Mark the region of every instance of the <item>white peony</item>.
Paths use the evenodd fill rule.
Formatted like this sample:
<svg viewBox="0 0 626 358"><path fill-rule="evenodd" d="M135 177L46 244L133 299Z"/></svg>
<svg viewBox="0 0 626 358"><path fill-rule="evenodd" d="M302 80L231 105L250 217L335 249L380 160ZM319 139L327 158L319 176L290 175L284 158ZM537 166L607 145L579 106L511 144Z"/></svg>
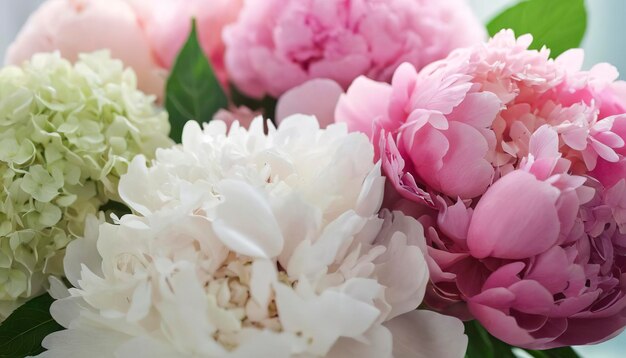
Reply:
<svg viewBox="0 0 626 358"><path fill-rule="evenodd" d="M332 125L322 131L314 117L297 116L285 120L277 130L268 122L269 134L264 134L264 122L258 117L247 130L234 124L227 135L225 122L213 121L202 130L194 121L185 126L182 146L159 150L153 163L148 166L143 156L135 158L118 186L121 197L137 214L124 216L113 224L89 222L86 237L70 244L64 263L68 279L75 286L50 308L56 320L68 329L47 336L42 345L48 349L41 357L300 357L463 357L467 343L460 320L427 311L414 310L421 304L428 278L423 231L417 221L399 213L379 212L385 184L378 165L373 164L373 148L364 134L348 133L344 125Z"/></svg>

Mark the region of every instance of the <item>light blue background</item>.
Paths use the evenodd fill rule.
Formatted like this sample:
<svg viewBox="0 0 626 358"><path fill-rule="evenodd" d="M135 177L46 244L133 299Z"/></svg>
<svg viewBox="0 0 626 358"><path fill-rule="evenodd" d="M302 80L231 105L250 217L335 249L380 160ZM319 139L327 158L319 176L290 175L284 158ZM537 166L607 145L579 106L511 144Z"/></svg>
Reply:
<svg viewBox="0 0 626 358"><path fill-rule="evenodd" d="M586 50L586 66L601 62L609 62L618 67L622 73L626 74L626 0L587 0L587 4L589 13L587 33L582 47ZM3 59L6 48L10 43L30 12L37 7L41 0L0 0L0 59ZM585 357L592 358L626 358L626 333L609 342L595 346L579 347L575 348ZM468 0L481 20L485 23L494 15L507 6L516 2L516 0Z"/></svg>

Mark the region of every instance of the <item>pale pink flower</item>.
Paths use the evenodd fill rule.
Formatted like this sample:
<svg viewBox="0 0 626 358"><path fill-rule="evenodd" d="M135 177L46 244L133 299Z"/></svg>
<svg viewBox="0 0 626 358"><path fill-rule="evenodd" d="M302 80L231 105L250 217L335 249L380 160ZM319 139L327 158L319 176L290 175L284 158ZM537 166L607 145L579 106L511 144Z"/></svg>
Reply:
<svg viewBox="0 0 626 358"><path fill-rule="evenodd" d="M567 52L554 61L549 58L549 50L534 51L526 49L533 39L528 34L516 39L512 31L503 31L494 37L489 43L455 51L447 59L430 64L419 73L409 64L402 64L395 73L391 85L375 82L366 78L358 78L338 102L335 120L347 123L351 129L365 132L377 143L380 129L392 134L392 138L401 153L406 153L408 169L432 189L454 198L470 199L481 196L490 184L515 168L521 159L527 156L530 137L537 128L549 123L558 133L563 145L560 150L571 162L575 173L582 174L608 162L619 166L623 155L618 152L624 145L624 132L620 109L626 107L626 97L620 90L622 83L616 82L610 65L598 65L588 72L583 72L572 63L582 61L579 51Z"/></svg>
<svg viewBox="0 0 626 358"><path fill-rule="evenodd" d="M189 35L192 18L196 18L198 35L200 43L211 62L218 78L224 84L228 83L224 65L224 44L221 37L222 29L237 18L243 0L97 0L48 0L31 16L7 52L6 63L18 64L31 57L34 53L58 50L69 60L77 60L77 54L102 49L110 49L113 57L120 59L137 73L139 88L147 93L156 95L162 99L167 72L173 65L176 57Z"/></svg>
<svg viewBox="0 0 626 358"><path fill-rule="evenodd" d="M444 57L455 48L481 42L484 37L484 29L473 15L464 0L441 1L433 0L371 0L349 1L327 0L251 0L246 2L237 22L226 29L224 36L226 43L226 64L230 77L240 90L251 97L259 98L268 95L278 97L288 90L313 78L326 78L334 80L345 89L360 74L377 80L388 81L397 66L403 62L408 62L419 68Z"/></svg>
<svg viewBox="0 0 626 358"><path fill-rule="evenodd" d="M243 4L243 0L129 0L135 7L140 17L148 39L161 66L165 68L171 68L178 53L186 41L191 29L191 19L195 18L197 26L198 38L201 46L209 59L218 78L225 86L228 82L224 64L224 54L225 48L222 38L223 28L236 20Z"/></svg>
<svg viewBox="0 0 626 358"><path fill-rule="evenodd" d="M276 107L276 120L278 123L292 115L299 114L313 115L317 118L321 126L325 127L335 122L335 109L343 90L336 82L326 79L314 79L291 89L281 96L278 100Z"/></svg>
<svg viewBox="0 0 626 358"><path fill-rule="evenodd" d="M5 61L10 64L19 64L31 58L33 54L41 52L51 52L59 50L64 57L71 61L76 61L79 54L102 49L109 49L113 57L121 60L135 71L140 89L149 94L162 95L166 76L166 72L153 55L152 47L145 34L136 13L131 5L126 0L47 0L32 14L8 50Z"/></svg>

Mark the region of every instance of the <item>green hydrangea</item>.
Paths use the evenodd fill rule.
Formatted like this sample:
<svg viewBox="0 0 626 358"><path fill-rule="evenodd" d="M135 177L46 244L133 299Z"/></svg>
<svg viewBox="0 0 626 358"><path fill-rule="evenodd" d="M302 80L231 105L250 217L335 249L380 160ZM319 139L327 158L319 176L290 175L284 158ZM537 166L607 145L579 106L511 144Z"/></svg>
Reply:
<svg viewBox="0 0 626 358"><path fill-rule="evenodd" d="M168 135L170 128L166 113L156 108L153 96L148 96L137 90L135 74L119 61L111 59L107 51L84 55L73 65L60 57L58 53L36 55L21 67L6 67L0 71L0 179L3 185L0 195L0 321L21 302L41 292L49 275L61 275L64 249L72 238L82 234L86 217L97 212L109 200L118 198L116 190L120 175L126 172L129 161L139 153L151 158L157 148L171 145Z"/></svg>

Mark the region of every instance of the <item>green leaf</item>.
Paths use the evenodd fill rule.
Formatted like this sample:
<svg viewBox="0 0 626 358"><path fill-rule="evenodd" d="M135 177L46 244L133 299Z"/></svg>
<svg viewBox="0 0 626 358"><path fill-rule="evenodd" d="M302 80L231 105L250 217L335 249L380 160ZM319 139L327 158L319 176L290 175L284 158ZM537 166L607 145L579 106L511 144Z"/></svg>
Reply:
<svg viewBox="0 0 626 358"><path fill-rule="evenodd" d="M469 358L516 358L516 357L512 350L512 347L490 335L477 321L465 322L465 331L469 338L468 349L466 355Z"/></svg>
<svg viewBox="0 0 626 358"><path fill-rule="evenodd" d="M477 321L469 321L464 323L465 325L465 332L469 339L468 348L466 353L466 357L471 358L477 357L492 358L494 357L494 348L492 342L492 337L480 325Z"/></svg>
<svg viewBox="0 0 626 358"><path fill-rule="evenodd" d="M188 39L177 58L167 81L165 106L169 114L171 126L171 138L180 143L184 124L189 120L195 120L199 122L208 122L218 110L228 108L228 99L215 75L211 66L199 44L194 20L192 24L192 29Z"/></svg>
<svg viewBox="0 0 626 358"><path fill-rule="evenodd" d="M570 347L566 347L542 351L517 348L499 340L491 335L476 321L469 321L465 323L465 332L469 338L468 348L466 354L466 358L516 358L515 350L521 350L536 358L579 358L578 354Z"/></svg>
<svg viewBox="0 0 626 358"><path fill-rule="evenodd" d="M510 28L514 30L517 36L527 33L533 34L534 40L531 48L537 49L545 46L551 49L551 56L555 57L569 49L579 47L584 36L587 22L587 17L584 0L524 0L496 16L487 26L490 36L494 35L502 29Z"/></svg>
<svg viewBox="0 0 626 358"><path fill-rule="evenodd" d="M47 293L29 301L13 312L0 326L0 358L13 358L39 354L44 351L41 345L42 340L50 333L64 329L59 324L54 321L49 311L50 306L54 300Z"/></svg>
<svg viewBox="0 0 626 358"><path fill-rule="evenodd" d="M581 358L571 347L564 347L542 351L524 350L533 357L538 358Z"/></svg>
<svg viewBox="0 0 626 358"><path fill-rule="evenodd" d="M256 99L250 98L240 92L236 87L231 85L230 90L232 102L237 106L244 106L252 110L257 111L261 111L265 119L271 119L275 124L275 113L277 101L275 98L267 96L261 99Z"/></svg>
<svg viewBox="0 0 626 358"><path fill-rule="evenodd" d="M111 214L115 214L117 217L121 217L127 214L131 214L132 212L128 206L121 202L113 200L109 200L108 202L101 206L100 205L99 211L105 212L105 218L108 220L111 216Z"/></svg>

